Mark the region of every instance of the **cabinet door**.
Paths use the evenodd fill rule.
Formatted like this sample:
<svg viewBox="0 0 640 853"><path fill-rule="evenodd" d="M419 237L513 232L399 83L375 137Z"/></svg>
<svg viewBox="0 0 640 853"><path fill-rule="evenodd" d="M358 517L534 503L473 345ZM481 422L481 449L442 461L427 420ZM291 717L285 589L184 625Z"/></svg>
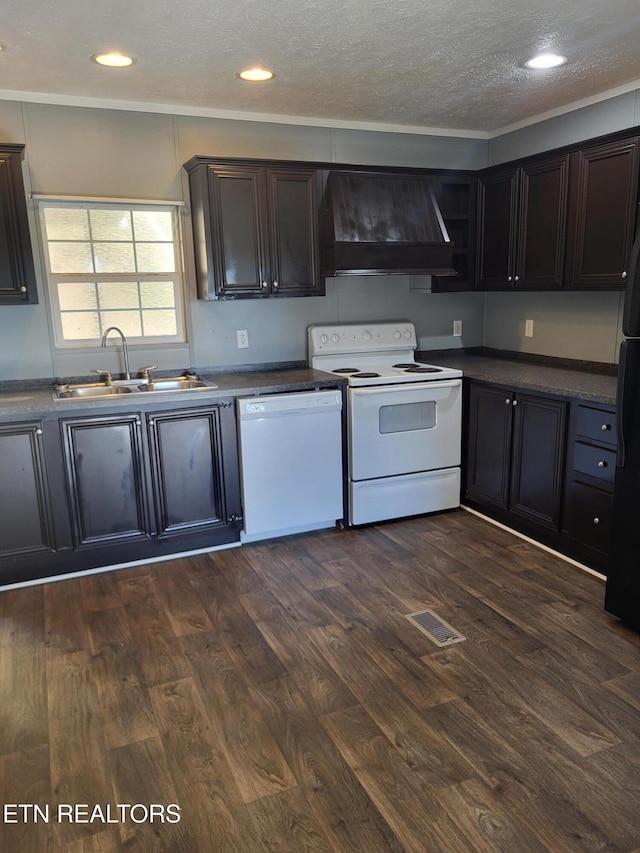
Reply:
<svg viewBox="0 0 640 853"><path fill-rule="evenodd" d="M139 416L133 414L124 416L63 420L62 425L75 548L147 538L152 532L147 507L147 487L141 438L141 422Z"/></svg>
<svg viewBox="0 0 640 853"><path fill-rule="evenodd" d="M529 520L555 530L559 529L561 501L561 489L564 461L566 402L531 396L519 393L514 400L514 413L510 511Z"/></svg>
<svg viewBox="0 0 640 853"><path fill-rule="evenodd" d="M0 304L38 303L34 268L21 167L22 146L12 146L16 150L7 151L7 147L0 146Z"/></svg>
<svg viewBox="0 0 640 853"><path fill-rule="evenodd" d="M210 235L205 235L204 240L211 240L205 251L212 266L215 285L215 297L267 296L271 280L268 253L265 170L259 167L243 166L209 166L207 171L210 212Z"/></svg>
<svg viewBox="0 0 640 853"><path fill-rule="evenodd" d="M267 174L268 185L271 262L271 289L273 294L287 296L321 295L324 291L324 280L319 277L317 209L319 193L319 175L316 170L270 169Z"/></svg>
<svg viewBox="0 0 640 853"><path fill-rule="evenodd" d="M478 211L478 271L477 280L479 288L485 290L506 290L512 288L514 272L517 230L517 218L519 170L509 170L481 177L479 182Z"/></svg>
<svg viewBox="0 0 640 853"><path fill-rule="evenodd" d="M42 427L39 422L0 426L0 558L30 555L55 550L52 519L53 515L42 441Z"/></svg>
<svg viewBox="0 0 640 853"><path fill-rule="evenodd" d="M583 150L571 155L571 189L569 218L568 287L583 288L624 287L635 226L640 146L640 140L637 137Z"/></svg>
<svg viewBox="0 0 640 853"><path fill-rule="evenodd" d="M148 421L157 525L159 535L166 536L218 528L227 524L222 458L220 420L218 407L207 410L159 413L149 416Z"/></svg>
<svg viewBox="0 0 640 853"><path fill-rule="evenodd" d="M513 395L509 389L497 389L471 383L469 392L468 435L468 453L466 469L466 497L481 504L486 504L507 509L509 496L509 478L511 446L511 428Z"/></svg>
<svg viewBox="0 0 640 853"><path fill-rule="evenodd" d="M565 248L566 223L569 171L569 154L531 164L522 168L519 230L517 244L517 257L514 279L517 287L537 290L558 289L562 286Z"/></svg>

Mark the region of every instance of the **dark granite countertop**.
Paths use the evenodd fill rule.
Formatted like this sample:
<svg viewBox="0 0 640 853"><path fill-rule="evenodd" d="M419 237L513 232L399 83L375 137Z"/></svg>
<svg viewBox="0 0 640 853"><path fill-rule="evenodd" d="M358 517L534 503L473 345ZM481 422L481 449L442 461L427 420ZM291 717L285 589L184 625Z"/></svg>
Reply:
<svg viewBox="0 0 640 853"><path fill-rule="evenodd" d="M420 360L439 365L461 369L465 377L507 386L615 405L616 401L616 366L604 364L511 353L484 348L475 350L452 350L424 351L417 354Z"/></svg>
<svg viewBox="0 0 640 853"><path fill-rule="evenodd" d="M0 390L0 420L5 421L37 416L52 416L72 413L79 414L107 409L112 410L129 410L133 408L147 411L168 405L178 404L190 407L245 396L312 390L318 388L342 386L347 383L344 379L324 372L303 367L290 369L268 369L208 374L205 370L201 374L206 380L216 385L216 388L176 392L161 392L150 394L125 395L101 399L91 399L55 401L52 395L52 379L49 385L38 381L30 387L28 382L11 383L11 387Z"/></svg>
<svg viewBox="0 0 640 853"><path fill-rule="evenodd" d="M191 406L244 396L301 391L347 384L344 378L302 366L272 368L265 366L258 369L225 372L201 371L201 375L218 387L204 390L117 397L97 400L54 401L51 390L52 380L43 380L0 383L0 420L7 421L23 418L85 412L108 409L116 411L134 408L146 411L176 404ZM420 351L415 356L422 361L461 369L465 377L512 387L615 405L616 399L616 366L507 352L484 347L468 350Z"/></svg>

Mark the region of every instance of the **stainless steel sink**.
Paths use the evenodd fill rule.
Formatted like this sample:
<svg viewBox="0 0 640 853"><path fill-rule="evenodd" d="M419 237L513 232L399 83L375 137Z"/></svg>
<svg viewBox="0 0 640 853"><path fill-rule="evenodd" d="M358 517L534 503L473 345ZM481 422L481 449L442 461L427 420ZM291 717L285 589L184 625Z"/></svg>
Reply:
<svg viewBox="0 0 640 853"><path fill-rule="evenodd" d="M68 385L56 386L53 391L54 399L60 400L73 399L94 399L132 393L132 388L125 386L108 385L97 383L98 384L74 385Z"/></svg>
<svg viewBox="0 0 640 853"><path fill-rule="evenodd" d="M147 392L174 391L214 388L218 386L209 384L197 377L185 376L153 379L147 384L139 386L138 390L142 392Z"/></svg>
<svg viewBox="0 0 640 853"><path fill-rule="evenodd" d="M125 394L129 396L157 392L172 392L214 389L218 386L209 383L197 376L187 375L176 376L178 377L159 378L146 381L142 379L134 380L114 380L112 384L100 383L55 385L52 392L54 400L81 400L106 398Z"/></svg>

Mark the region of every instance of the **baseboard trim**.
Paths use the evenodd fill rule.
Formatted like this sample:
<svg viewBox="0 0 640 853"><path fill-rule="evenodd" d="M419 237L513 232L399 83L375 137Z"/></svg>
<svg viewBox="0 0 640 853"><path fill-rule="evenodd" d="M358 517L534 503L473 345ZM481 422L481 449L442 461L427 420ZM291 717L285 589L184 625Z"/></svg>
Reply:
<svg viewBox="0 0 640 853"><path fill-rule="evenodd" d="M504 530L525 541L543 550L602 581L606 581L606 576L575 560L553 549L486 515L463 504L460 508L486 521L499 528Z"/></svg>
<svg viewBox="0 0 640 853"><path fill-rule="evenodd" d="M200 555L230 548L240 547L240 541L222 545L177 553L171 553L161 556L147 558L140 560L115 564L52 576L47 576L26 581L0 586L0 593L5 591L48 583L81 578L86 576L128 568L134 568L156 563Z"/></svg>

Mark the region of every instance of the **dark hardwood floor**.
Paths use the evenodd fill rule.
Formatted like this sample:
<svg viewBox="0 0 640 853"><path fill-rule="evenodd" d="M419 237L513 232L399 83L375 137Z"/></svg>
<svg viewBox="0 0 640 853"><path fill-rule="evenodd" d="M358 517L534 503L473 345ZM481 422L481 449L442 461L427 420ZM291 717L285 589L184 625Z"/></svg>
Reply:
<svg viewBox="0 0 640 853"><path fill-rule="evenodd" d="M183 559L0 593L0 852L7 853L143 851L269 853L402 853L640 851L640 638L603 611L603 583L463 510L357 530L321 532ZM467 639L440 649L405 619L405 614L431 607ZM172 803L179 806L180 821L173 821Z"/></svg>

